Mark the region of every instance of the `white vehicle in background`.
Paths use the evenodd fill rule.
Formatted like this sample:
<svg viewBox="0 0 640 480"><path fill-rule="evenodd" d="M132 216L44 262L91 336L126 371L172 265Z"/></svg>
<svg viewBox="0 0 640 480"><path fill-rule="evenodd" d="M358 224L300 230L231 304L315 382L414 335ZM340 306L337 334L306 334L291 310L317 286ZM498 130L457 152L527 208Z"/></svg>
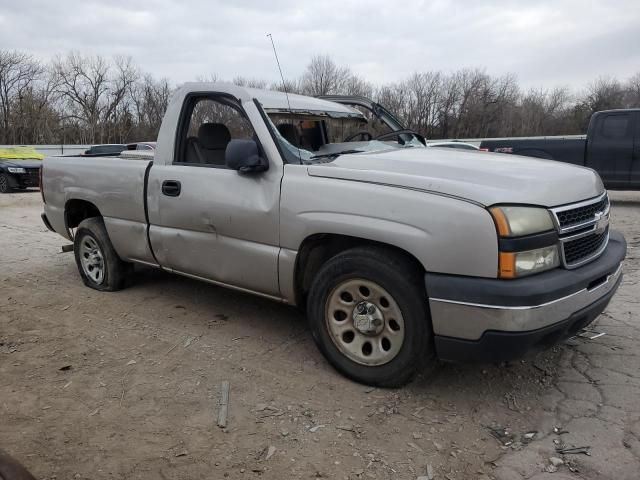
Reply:
<svg viewBox="0 0 640 480"><path fill-rule="evenodd" d="M470 143L455 141L445 141L443 142L428 142L426 147L445 148L449 148L462 150L475 151L480 151L479 147Z"/></svg>

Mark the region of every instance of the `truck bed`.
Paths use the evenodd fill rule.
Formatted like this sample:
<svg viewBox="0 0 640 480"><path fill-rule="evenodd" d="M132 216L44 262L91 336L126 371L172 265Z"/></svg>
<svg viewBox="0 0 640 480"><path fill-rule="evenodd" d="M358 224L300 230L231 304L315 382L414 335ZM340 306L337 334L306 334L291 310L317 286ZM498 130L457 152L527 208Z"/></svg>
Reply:
<svg viewBox="0 0 640 480"><path fill-rule="evenodd" d="M584 165L585 158L586 136L576 136L572 137L541 137L519 138L489 139L481 141L480 148L485 148L492 152L503 153L509 153L545 159L551 159L582 166Z"/></svg>
<svg viewBox="0 0 640 480"><path fill-rule="evenodd" d="M147 261L153 258L146 243L145 179L148 169L152 163L152 158L133 160L129 158L113 157L46 157L44 161L43 187L46 200L45 212L53 228L58 232L67 232L67 222L65 218L64 209L69 200L90 202L97 207L102 216L114 246L129 257ZM132 242L133 237L144 241Z"/></svg>

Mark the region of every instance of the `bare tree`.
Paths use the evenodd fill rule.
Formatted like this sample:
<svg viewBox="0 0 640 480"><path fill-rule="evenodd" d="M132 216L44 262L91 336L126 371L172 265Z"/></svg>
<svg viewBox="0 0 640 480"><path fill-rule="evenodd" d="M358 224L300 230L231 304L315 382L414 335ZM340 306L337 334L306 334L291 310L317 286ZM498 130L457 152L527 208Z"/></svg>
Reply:
<svg viewBox="0 0 640 480"><path fill-rule="evenodd" d="M64 60L59 58L54 61L54 67L58 82L58 92L65 99L68 110L67 117L73 118L87 127L85 142L104 142L110 136L108 131L101 127L107 127L109 123L117 122L118 108L132 85L138 79L138 73L130 58L117 57L112 64L100 56L86 57L72 51Z"/></svg>
<svg viewBox="0 0 640 480"><path fill-rule="evenodd" d="M284 85L282 81L272 83L269 88L272 90L290 93L302 93L302 88L299 80L293 79L285 79Z"/></svg>
<svg viewBox="0 0 640 480"><path fill-rule="evenodd" d="M304 93L314 96L342 93L351 75L350 69L344 67L340 67L327 55L317 55L312 58L305 71L302 77L302 89Z"/></svg>
<svg viewBox="0 0 640 480"><path fill-rule="evenodd" d="M149 140L155 138L159 129L171 95L171 88L167 79L156 80L150 75L145 75L141 80L132 85L130 93L133 109L135 113L137 131L135 131L136 138Z"/></svg>
<svg viewBox="0 0 640 480"><path fill-rule="evenodd" d="M374 90L374 86L370 82L359 76L355 74L351 74L346 80L344 84L342 93L346 95L361 96L369 98L373 97Z"/></svg>
<svg viewBox="0 0 640 480"><path fill-rule="evenodd" d="M626 92L625 106L632 108L636 108L640 107L640 72L638 72L628 80L625 88Z"/></svg>
<svg viewBox="0 0 640 480"><path fill-rule="evenodd" d="M0 50L0 111L2 130L2 134L0 134L0 141L5 142L16 141L15 137L16 133L15 128L12 128L12 119L13 109L17 110L18 119L22 120L22 102L26 93L29 88L40 76L43 72L42 66L30 56L26 54L14 51L4 51Z"/></svg>
<svg viewBox="0 0 640 480"><path fill-rule="evenodd" d="M246 78L241 76L237 76L233 78L232 82L236 85L242 86L250 88L265 89L267 86L267 81L263 79L251 78Z"/></svg>
<svg viewBox="0 0 640 480"><path fill-rule="evenodd" d="M616 79L608 77L601 77L589 84L583 103L593 112L615 108L624 108L624 90L622 84Z"/></svg>
<svg viewBox="0 0 640 480"><path fill-rule="evenodd" d="M300 77L272 83L269 89L312 95L336 94L359 95L372 98L384 105L406 125L430 138L464 138L496 136L543 135L585 133L591 113L602 109L640 107L640 72L624 82L608 77L596 78L581 95L573 95L567 87L521 91L514 75L493 76L480 69L464 69L448 74L433 71L417 72L398 82L377 85L339 65L328 55L317 55L312 58ZM73 52L64 57L57 57L47 66L20 52L0 50L0 143L18 144L59 142L64 143L121 142L155 139L173 89L168 80L141 74L130 58L120 57L109 59L81 55ZM256 88L267 88L268 82L262 79L237 76L231 80L234 84ZM199 77L199 81L222 81L222 76L213 74ZM378 133L384 133L380 124L372 122L372 128Z"/></svg>

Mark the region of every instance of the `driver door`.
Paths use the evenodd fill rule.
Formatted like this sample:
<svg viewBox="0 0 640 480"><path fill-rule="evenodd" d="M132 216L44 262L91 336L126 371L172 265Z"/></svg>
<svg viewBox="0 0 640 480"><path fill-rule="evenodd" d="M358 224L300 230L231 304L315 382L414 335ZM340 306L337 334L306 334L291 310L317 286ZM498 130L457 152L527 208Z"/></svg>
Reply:
<svg viewBox="0 0 640 480"><path fill-rule="evenodd" d="M258 139L240 103L227 96L211 94L200 94L187 97L179 126L176 153L172 164L152 166L149 175L149 205L150 241L159 264L165 269L219 283L273 296L279 296L277 268L279 248L279 206L281 169L273 168L261 173L242 175L225 165L225 148L231 139Z"/></svg>

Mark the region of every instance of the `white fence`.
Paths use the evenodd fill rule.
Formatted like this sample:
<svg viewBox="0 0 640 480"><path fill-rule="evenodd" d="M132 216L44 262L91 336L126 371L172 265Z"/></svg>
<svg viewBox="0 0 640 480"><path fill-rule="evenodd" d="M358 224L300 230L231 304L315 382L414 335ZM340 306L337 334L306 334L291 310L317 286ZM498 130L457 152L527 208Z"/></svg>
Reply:
<svg viewBox="0 0 640 480"><path fill-rule="evenodd" d="M46 156L71 155L84 153L91 145L29 145L34 148L40 153ZM15 147L18 145L0 145L0 148Z"/></svg>

